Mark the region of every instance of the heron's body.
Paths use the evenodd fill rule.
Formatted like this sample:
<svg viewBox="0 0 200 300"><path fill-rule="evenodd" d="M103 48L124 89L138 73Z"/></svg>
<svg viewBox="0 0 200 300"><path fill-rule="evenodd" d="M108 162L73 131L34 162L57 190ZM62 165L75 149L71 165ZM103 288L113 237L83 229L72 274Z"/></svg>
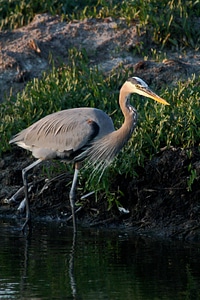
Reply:
<svg viewBox="0 0 200 300"><path fill-rule="evenodd" d="M103 169L110 163L126 143L132 134L137 122L137 111L129 104L129 97L131 93L137 93L153 99L164 104L168 104L166 101L155 94L150 90L144 81L136 77L134 77L127 80L122 87L120 91L119 101L120 107L124 116L124 124L117 130L115 130L112 120L106 113L101 110L94 108L75 108L61 111L48 115L22 131L12 138L10 143L14 143L23 148L31 151L34 157L38 158L38 160L23 170L23 178L25 190L26 204L27 210L25 226L30 220L30 211L27 187L27 174L29 170L39 163L44 160L57 158L71 162L75 162L75 169L74 178L70 193L70 198L75 231L74 203L78 172L80 164L78 163L87 159L89 163L99 166Z"/></svg>
<svg viewBox="0 0 200 300"><path fill-rule="evenodd" d="M91 143L114 131L114 126L111 118L105 113L99 109L83 107L84 108L77 108L60 111L49 115L41 119L15 136L11 141L12 142L17 144L23 148L32 151L33 157L44 159L42 160L59 158L64 160L73 161L78 161L77 157L82 155L91 145ZM104 123L104 127L100 125Z"/></svg>

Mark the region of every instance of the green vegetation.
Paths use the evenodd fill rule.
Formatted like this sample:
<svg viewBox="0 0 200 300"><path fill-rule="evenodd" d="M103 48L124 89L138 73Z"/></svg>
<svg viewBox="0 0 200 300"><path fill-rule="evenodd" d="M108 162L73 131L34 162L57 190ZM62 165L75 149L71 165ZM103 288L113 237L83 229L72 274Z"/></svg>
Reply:
<svg viewBox="0 0 200 300"><path fill-rule="evenodd" d="M33 18L35 14L47 12L53 14L59 14L63 20L81 19L88 18L104 18L110 16L117 18L124 17L128 23L134 22L137 25L138 35L145 34L147 39L144 46L145 50L149 43L149 36L156 45L163 47L168 46L178 49L183 49L189 46L195 49L199 49L200 41L199 21L200 9L200 4L199 0L195 1L191 0L181 0L177 1L171 0L162 0L164 1L150 0L145 1L141 0L118 1L116 0L105 1L107 0L84 0L80 1L76 0L49 0L45 1L35 0L0 0L0 29L15 28L22 26L30 22ZM140 46L137 50L141 50Z"/></svg>
<svg viewBox="0 0 200 300"><path fill-rule="evenodd" d="M87 57L85 52L79 52L75 49L69 50L69 64L58 69L53 66L52 70L49 74L44 73L41 79L35 79L29 82L22 93L18 93L16 99L12 97L0 105L0 117L2 121L0 125L1 143L1 151L5 151L9 149L8 140L13 134L21 130L42 117L52 112L67 108L84 106L91 107L97 107L105 111L110 114L114 121L116 128L120 126L123 121L123 117L119 108L118 101L118 93L120 85L129 77L133 75L133 70L125 70L121 68L118 72L111 73L109 77L105 77L97 68L93 69L87 66ZM187 147L194 146L200 137L199 127L200 123L199 101L200 93L198 84L199 79L194 77L189 81L179 84L175 88L166 87L160 92L161 96L169 102L172 106L164 106L153 101L144 99L134 94L134 104L137 108L139 112L139 125L129 143L128 148L129 155L134 157L135 163L141 164L146 156L150 156L160 148L171 145L176 146Z"/></svg>

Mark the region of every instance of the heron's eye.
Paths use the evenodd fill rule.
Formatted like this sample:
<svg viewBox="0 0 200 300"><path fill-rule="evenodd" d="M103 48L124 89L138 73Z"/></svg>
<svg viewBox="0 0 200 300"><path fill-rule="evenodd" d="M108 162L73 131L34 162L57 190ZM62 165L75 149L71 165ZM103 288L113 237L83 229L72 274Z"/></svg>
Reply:
<svg viewBox="0 0 200 300"><path fill-rule="evenodd" d="M137 84L135 85L137 89L141 89L141 85L139 84Z"/></svg>

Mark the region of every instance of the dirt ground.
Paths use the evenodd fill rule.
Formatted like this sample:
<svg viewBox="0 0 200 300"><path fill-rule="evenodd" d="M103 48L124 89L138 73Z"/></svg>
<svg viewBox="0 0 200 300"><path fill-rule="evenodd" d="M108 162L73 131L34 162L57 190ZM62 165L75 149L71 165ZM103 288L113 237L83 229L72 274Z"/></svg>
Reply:
<svg viewBox="0 0 200 300"><path fill-rule="evenodd" d="M11 87L13 95L22 90L30 79L41 76L42 72L50 69L49 57L50 52L57 66L61 62L67 64L68 60L68 49L73 47L86 49L90 65L98 65L106 74L121 64L127 67L134 67L134 75L143 78L149 85L154 84L158 89L165 83L176 85L177 80L185 80L193 74L200 75L200 52L190 52L183 55L176 53L167 53L168 58L160 62L144 60L138 55L133 55L135 47L142 47L149 41L145 35L138 37L135 24L127 26L123 19L117 20L112 19L75 21L68 23L60 21L59 16L37 15L29 25L13 31L0 32L0 102L4 101L6 96L10 95ZM165 238L182 239L193 242L200 242L200 153L198 148L190 149L191 153L189 157L186 150L178 149L163 149L150 161L146 162L145 167L137 170L139 178L116 178L114 185L119 186L125 196L119 201L130 213L122 213L115 207L108 211L106 199L99 195L100 200L96 202L93 195L82 201L82 208L77 214L78 222L85 226L103 226L124 228L128 230L134 230L141 234L148 234ZM72 173L62 174L48 182L41 174L41 168L36 168L30 179L32 186L30 191L31 207L34 217L54 219L67 219L70 214L70 207L68 199L69 183L72 177ZM18 217L17 203L6 204L4 199L8 199L22 186L21 169L28 165L33 159L23 150L13 146L13 152L5 154L0 160L0 216ZM192 185L192 190L188 190L188 181L191 177L191 172L188 167L190 164L195 171L197 175ZM19 199L23 199L23 192Z"/></svg>

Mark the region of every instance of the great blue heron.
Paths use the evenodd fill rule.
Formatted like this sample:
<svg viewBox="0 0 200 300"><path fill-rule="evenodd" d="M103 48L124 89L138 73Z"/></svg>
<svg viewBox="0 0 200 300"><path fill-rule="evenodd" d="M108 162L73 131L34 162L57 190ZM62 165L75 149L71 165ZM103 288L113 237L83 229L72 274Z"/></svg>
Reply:
<svg viewBox="0 0 200 300"><path fill-rule="evenodd" d="M27 176L29 171L44 160L55 159L55 158L75 163L75 168L73 180L69 196L73 220L74 232L76 231L75 212L76 184L77 186L78 173L82 163L86 159L91 164L103 170L108 166L130 138L137 122L137 112L135 108L129 104L130 93L136 93L153 99L165 105L170 105L166 101L151 91L146 83L141 79L137 77L132 77L127 80L121 88L119 96L119 104L124 117L124 124L117 130L115 130L112 120L106 113L99 109L86 107L69 109L56 112L46 116L14 136L9 143L14 143L23 148L31 151L34 157L38 159L30 165L22 170L22 175L25 193L26 209L26 220L22 229L31 224L30 204L28 194L28 185Z"/></svg>

